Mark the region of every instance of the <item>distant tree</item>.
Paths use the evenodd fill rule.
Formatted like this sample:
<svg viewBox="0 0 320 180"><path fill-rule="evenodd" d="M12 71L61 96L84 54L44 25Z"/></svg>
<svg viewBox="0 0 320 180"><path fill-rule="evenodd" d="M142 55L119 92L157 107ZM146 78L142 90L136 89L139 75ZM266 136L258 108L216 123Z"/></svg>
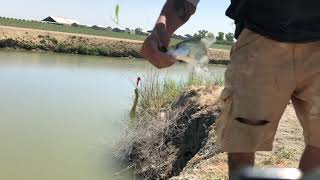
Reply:
<svg viewBox="0 0 320 180"><path fill-rule="evenodd" d="M224 33L222 32L218 32L218 37L216 38L218 42L219 41L223 41L224 39Z"/></svg>
<svg viewBox="0 0 320 180"><path fill-rule="evenodd" d="M208 32L207 34L207 38L209 38L213 39L214 38L214 34L212 32Z"/></svg>
<svg viewBox="0 0 320 180"><path fill-rule="evenodd" d="M135 34L135 31L130 29L131 28L125 28L125 32L129 34Z"/></svg>
<svg viewBox="0 0 320 180"><path fill-rule="evenodd" d="M100 28L96 25L94 25L90 28L94 29L98 29Z"/></svg>
<svg viewBox="0 0 320 180"><path fill-rule="evenodd" d="M114 28L113 27L112 32L121 32L122 33L126 31L118 28Z"/></svg>
<svg viewBox="0 0 320 180"><path fill-rule="evenodd" d="M105 30L105 28L97 26L98 25L95 25L91 27L92 29L99 30Z"/></svg>
<svg viewBox="0 0 320 180"><path fill-rule="evenodd" d="M135 30L135 34L138 35L144 35L142 28L136 28Z"/></svg>
<svg viewBox="0 0 320 180"><path fill-rule="evenodd" d="M207 37L207 35L208 31L204 30L199 30L197 34L196 32L193 37L196 39L201 39Z"/></svg>
<svg viewBox="0 0 320 180"><path fill-rule="evenodd" d="M207 36L208 31L204 30L199 30L201 31L198 31L201 37L204 38Z"/></svg>
<svg viewBox="0 0 320 180"><path fill-rule="evenodd" d="M130 28L125 28L126 33L131 34L131 32Z"/></svg>
<svg viewBox="0 0 320 180"><path fill-rule="evenodd" d="M105 29L108 31L112 31L112 27L109 26Z"/></svg>
<svg viewBox="0 0 320 180"><path fill-rule="evenodd" d="M225 36L225 37L227 41L227 42L232 43L234 42L234 34L232 33L227 33Z"/></svg>
<svg viewBox="0 0 320 180"><path fill-rule="evenodd" d="M136 28L135 31L139 31L142 32L144 30L141 28Z"/></svg>
<svg viewBox="0 0 320 180"><path fill-rule="evenodd" d="M80 26L76 23L72 23L71 26L74 27L78 27Z"/></svg>

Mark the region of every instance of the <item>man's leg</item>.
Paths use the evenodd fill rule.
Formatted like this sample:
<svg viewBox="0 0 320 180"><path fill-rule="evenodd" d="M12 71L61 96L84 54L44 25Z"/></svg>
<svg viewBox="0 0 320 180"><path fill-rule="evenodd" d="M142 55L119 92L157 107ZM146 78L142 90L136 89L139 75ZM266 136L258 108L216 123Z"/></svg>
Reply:
<svg viewBox="0 0 320 180"><path fill-rule="evenodd" d="M320 164L320 148L312 146L307 146L302 156L299 167L302 171L306 174L310 172L311 172L317 168L319 168Z"/></svg>
<svg viewBox="0 0 320 180"><path fill-rule="evenodd" d="M228 161L229 173L229 177L232 177L232 173L244 167L248 167L254 166L255 162L255 153L228 153Z"/></svg>
<svg viewBox="0 0 320 180"><path fill-rule="evenodd" d="M221 151L229 153L229 169L231 173L241 167L254 165L254 152L259 151L271 151L273 141L279 121L295 88L295 82L292 58L293 46L290 44L282 43L271 40L249 30L244 30L241 34L236 44L233 46L231 54L231 63L228 67L225 74L225 87L220 97L221 103L221 113L215 124L217 138L216 145L220 147Z"/></svg>
<svg viewBox="0 0 320 180"><path fill-rule="evenodd" d="M295 64L297 83L295 91L292 97L292 101L298 118L303 128L304 132L305 141L307 146L302 156L300 163L300 168L304 173L308 173L320 166L320 82L320 60L320 42L314 42L312 43L302 43L296 44L295 49L295 59L294 57Z"/></svg>

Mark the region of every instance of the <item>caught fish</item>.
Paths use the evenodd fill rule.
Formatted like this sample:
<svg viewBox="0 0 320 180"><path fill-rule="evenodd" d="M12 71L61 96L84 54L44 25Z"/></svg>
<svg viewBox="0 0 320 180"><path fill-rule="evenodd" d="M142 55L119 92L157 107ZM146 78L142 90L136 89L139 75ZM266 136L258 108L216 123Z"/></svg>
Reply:
<svg viewBox="0 0 320 180"><path fill-rule="evenodd" d="M188 63L191 62L196 62L201 61L206 57L207 57L209 47L215 42L215 39L210 39L204 38L202 39L192 39L183 41L167 49L163 47L159 50L168 54L174 55L177 59Z"/></svg>

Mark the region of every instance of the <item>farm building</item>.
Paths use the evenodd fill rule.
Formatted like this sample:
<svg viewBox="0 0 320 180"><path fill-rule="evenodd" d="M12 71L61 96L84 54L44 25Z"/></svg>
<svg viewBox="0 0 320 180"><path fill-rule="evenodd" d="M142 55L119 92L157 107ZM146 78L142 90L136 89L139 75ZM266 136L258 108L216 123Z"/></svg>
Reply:
<svg viewBox="0 0 320 180"><path fill-rule="evenodd" d="M75 24L79 24L81 23L77 20L64 18L60 17L50 16L46 18L41 21L53 23L55 23L69 25L71 25L75 23Z"/></svg>

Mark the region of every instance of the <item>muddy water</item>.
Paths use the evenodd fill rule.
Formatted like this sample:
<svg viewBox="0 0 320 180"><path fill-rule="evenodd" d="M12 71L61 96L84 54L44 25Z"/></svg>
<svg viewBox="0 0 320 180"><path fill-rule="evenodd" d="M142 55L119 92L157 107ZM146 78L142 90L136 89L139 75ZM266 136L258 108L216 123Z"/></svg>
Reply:
<svg viewBox="0 0 320 180"><path fill-rule="evenodd" d="M122 129L122 121L126 120L131 106L135 79L147 73L151 68L149 64L142 60L136 61L117 58L113 58L56 54L50 53L23 52L0 50L0 150L0 179L23 180L68 180L73 179L82 180L133 179L125 176L119 177L114 175L116 163L111 160L113 146ZM173 78L178 79L188 75L187 66L183 64L178 64L169 69L161 71L162 74L167 74ZM210 66L210 70L220 76L226 70L222 67Z"/></svg>

